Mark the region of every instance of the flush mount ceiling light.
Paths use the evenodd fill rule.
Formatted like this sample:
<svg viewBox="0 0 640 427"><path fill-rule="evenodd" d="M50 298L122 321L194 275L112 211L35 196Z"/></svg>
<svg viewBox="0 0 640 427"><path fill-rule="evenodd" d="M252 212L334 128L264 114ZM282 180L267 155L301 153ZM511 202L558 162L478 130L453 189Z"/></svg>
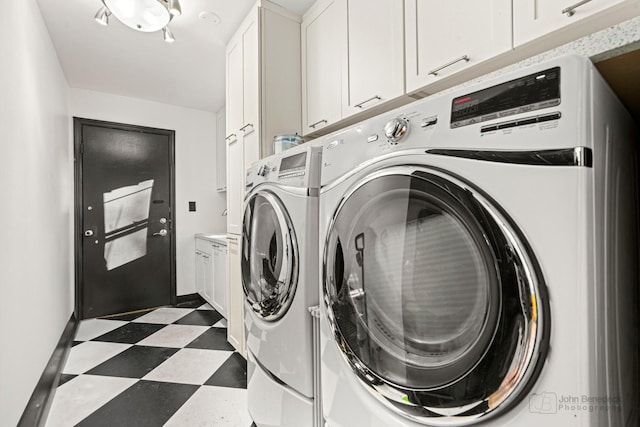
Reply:
<svg viewBox="0 0 640 427"><path fill-rule="evenodd" d="M179 0L101 0L104 6L99 10L95 16L95 20L102 25L108 25L109 16L112 14L125 25L135 30L143 32L153 32L162 30L165 42L172 42L175 40L172 33L167 26L175 16L181 15L182 11L180 5Z"/></svg>

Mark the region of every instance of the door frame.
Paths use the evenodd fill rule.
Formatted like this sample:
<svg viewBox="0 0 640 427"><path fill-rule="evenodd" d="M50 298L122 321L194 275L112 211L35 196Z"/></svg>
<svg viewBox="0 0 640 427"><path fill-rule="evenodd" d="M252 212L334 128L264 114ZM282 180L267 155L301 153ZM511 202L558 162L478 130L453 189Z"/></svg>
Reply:
<svg viewBox="0 0 640 427"><path fill-rule="evenodd" d="M82 126L87 125L97 126L105 128L168 136L169 142L169 174L171 225L170 231L172 235L170 246L170 301L172 305L177 305L176 278L176 242L175 175L175 131L171 130L82 118L73 116L74 134L74 242L75 292L74 311L77 319L82 321L84 288L83 259L82 251L83 247L83 216L84 210L82 206L83 183L82 179L83 165Z"/></svg>

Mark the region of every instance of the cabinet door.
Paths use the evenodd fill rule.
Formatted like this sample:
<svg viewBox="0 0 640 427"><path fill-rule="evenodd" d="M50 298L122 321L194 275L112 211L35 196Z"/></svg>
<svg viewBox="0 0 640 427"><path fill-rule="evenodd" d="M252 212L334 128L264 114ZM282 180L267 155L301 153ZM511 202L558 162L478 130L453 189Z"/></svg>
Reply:
<svg viewBox="0 0 640 427"><path fill-rule="evenodd" d="M236 349L239 353L246 357L245 347L244 326L244 294L241 281L241 261L240 246L237 236L230 236L228 242L227 271L227 279L229 295L228 298L228 308L227 327L228 340Z"/></svg>
<svg viewBox="0 0 640 427"><path fill-rule="evenodd" d="M429 1L417 0L406 0L405 5L407 76L407 92L415 91L427 85L491 58L512 48L511 27L511 0L458 0L454 2L446 0Z"/></svg>
<svg viewBox="0 0 640 427"><path fill-rule="evenodd" d="M241 234L242 226L243 209L244 183L245 179L244 158L243 137L227 140L227 232L234 234Z"/></svg>
<svg viewBox="0 0 640 427"><path fill-rule="evenodd" d="M348 95L343 116L354 114L402 95L404 91L404 12L401 1L393 0L348 0Z"/></svg>
<svg viewBox="0 0 640 427"><path fill-rule="evenodd" d="M217 191L226 191L226 143L225 139L226 135L226 115L225 108L223 108L217 113L216 120L216 175L216 187Z"/></svg>
<svg viewBox="0 0 640 427"><path fill-rule="evenodd" d="M213 281L213 293L212 302L215 309L226 318L228 317L227 308L227 283L226 272L227 268L226 263L226 253L227 249L225 245L214 246L213 261L213 270L214 274Z"/></svg>
<svg viewBox="0 0 640 427"><path fill-rule="evenodd" d="M239 130L242 125L243 117L243 78L242 71L243 67L242 38L236 38L231 41L227 48L226 59L226 121L227 141L234 138L237 138Z"/></svg>
<svg viewBox="0 0 640 427"><path fill-rule="evenodd" d="M303 76L303 132L307 134L315 131L342 118L343 71L346 67L345 60L347 35L346 34L346 0L333 0L322 3L322 7L318 7L315 13L306 16L302 24Z"/></svg>
<svg viewBox="0 0 640 427"><path fill-rule="evenodd" d="M199 251L195 251L195 280L196 292L204 298L204 294L205 268L204 264L205 262L204 257L205 255Z"/></svg>
<svg viewBox="0 0 640 427"><path fill-rule="evenodd" d="M599 12L616 5L630 2L622 0L591 0L578 6L580 0L518 0L513 3L513 23L514 45L519 46L547 34L594 16Z"/></svg>
<svg viewBox="0 0 640 427"><path fill-rule="evenodd" d="M242 32L242 44L243 66L242 76L243 80L243 118L241 128L241 132L245 135L256 131L259 124L259 32L257 16L255 11L250 15L255 18L245 21L245 26Z"/></svg>
<svg viewBox="0 0 640 427"><path fill-rule="evenodd" d="M204 269L203 294L203 298L210 304L212 304L213 290L213 281L214 277L213 266L213 261L211 255L206 255L202 258L204 259L203 265Z"/></svg>

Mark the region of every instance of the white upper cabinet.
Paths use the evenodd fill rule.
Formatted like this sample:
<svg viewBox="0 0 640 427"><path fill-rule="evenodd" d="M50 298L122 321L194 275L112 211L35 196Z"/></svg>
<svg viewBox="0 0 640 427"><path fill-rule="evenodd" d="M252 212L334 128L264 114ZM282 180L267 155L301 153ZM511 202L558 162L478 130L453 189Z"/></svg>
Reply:
<svg viewBox="0 0 640 427"><path fill-rule="evenodd" d="M243 119L243 93L242 48L241 39L233 38L227 47L226 58L226 138L228 144L232 140L237 138L239 129L242 125Z"/></svg>
<svg viewBox="0 0 640 427"><path fill-rule="evenodd" d="M339 121L342 117L343 76L345 76L346 60L347 27L346 0L319 0L305 16L301 27L302 51L302 76L303 92L302 96L303 112L303 133L308 134Z"/></svg>
<svg viewBox="0 0 640 427"><path fill-rule="evenodd" d="M241 234L245 171L254 162L273 153L273 140L276 135L301 133L300 17L266 0L259 0L251 10L227 45L226 56L226 98L227 200L227 233Z"/></svg>
<svg viewBox="0 0 640 427"><path fill-rule="evenodd" d="M258 130L259 122L259 104L260 100L259 93L259 80L260 76L259 69L259 23L257 15L257 11L253 11L250 15L252 19L245 21L246 23L241 32L242 46L242 57L243 99L242 97L243 117L242 124L240 128L240 132L245 135Z"/></svg>
<svg viewBox="0 0 640 427"><path fill-rule="evenodd" d="M216 113L216 142L215 140L216 148L216 188L218 192L226 191L226 169L227 171L226 162L226 114L225 109L224 107Z"/></svg>
<svg viewBox="0 0 640 427"><path fill-rule="evenodd" d="M464 70L512 49L512 17L511 0L431 0L405 0L406 53L406 80L407 92L417 91L430 84Z"/></svg>
<svg viewBox="0 0 640 427"><path fill-rule="evenodd" d="M273 140L276 135L301 133L301 87L300 54L300 17L267 0L259 0L251 10L227 45L227 134L233 137L240 137L254 133L257 147L250 147L249 152L259 154L253 161L273 154Z"/></svg>
<svg viewBox="0 0 640 427"><path fill-rule="evenodd" d="M514 39L514 46L520 46L544 36L552 36L556 39L551 41L552 45L578 38L637 15L640 11L640 3L636 0L518 0L513 3ZM564 37L558 35L564 31Z"/></svg>
<svg viewBox="0 0 640 427"><path fill-rule="evenodd" d="M234 37L227 47L226 74L226 134L225 141L226 145L227 207L227 232L240 234L241 228L244 188L244 145L243 136L240 130L244 123L243 110L243 52L242 37Z"/></svg>
<svg viewBox="0 0 640 427"><path fill-rule="evenodd" d="M234 234L241 234L242 228L244 188L245 172L243 167L244 163L244 154L242 138L228 138L226 149L227 171L227 232Z"/></svg>
<svg viewBox="0 0 640 427"><path fill-rule="evenodd" d="M242 72L242 45L241 40L234 38L227 47L226 78L227 79L226 86L226 114L227 118L226 123L226 134L225 138L228 144L232 140L238 138L238 132L243 121L242 112L242 83L243 79Z"/></svg>
<svg viewBox="0 0 640 427"><path fill-rule="evenodd" d="M348 0L348 78L346 103L343 108L343 117L355 114L403 95L404 91L404 15L403 2L396 0Z"/></svg>

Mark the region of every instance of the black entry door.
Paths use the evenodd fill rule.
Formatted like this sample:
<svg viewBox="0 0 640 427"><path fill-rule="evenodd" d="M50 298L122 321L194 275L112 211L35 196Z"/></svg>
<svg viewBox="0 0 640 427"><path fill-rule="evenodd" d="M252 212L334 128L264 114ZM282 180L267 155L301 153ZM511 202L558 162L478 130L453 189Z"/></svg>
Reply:
<svg viewBox="0 0 640 427"><path fill-rule="evenodd" d="M173 223L173 154L174 132L170 131L75 118L76 162L76 224L77 242L76 263L78 272L77 283L77 309L81 318L90 318L172 304L175 299Z"/></svg>

